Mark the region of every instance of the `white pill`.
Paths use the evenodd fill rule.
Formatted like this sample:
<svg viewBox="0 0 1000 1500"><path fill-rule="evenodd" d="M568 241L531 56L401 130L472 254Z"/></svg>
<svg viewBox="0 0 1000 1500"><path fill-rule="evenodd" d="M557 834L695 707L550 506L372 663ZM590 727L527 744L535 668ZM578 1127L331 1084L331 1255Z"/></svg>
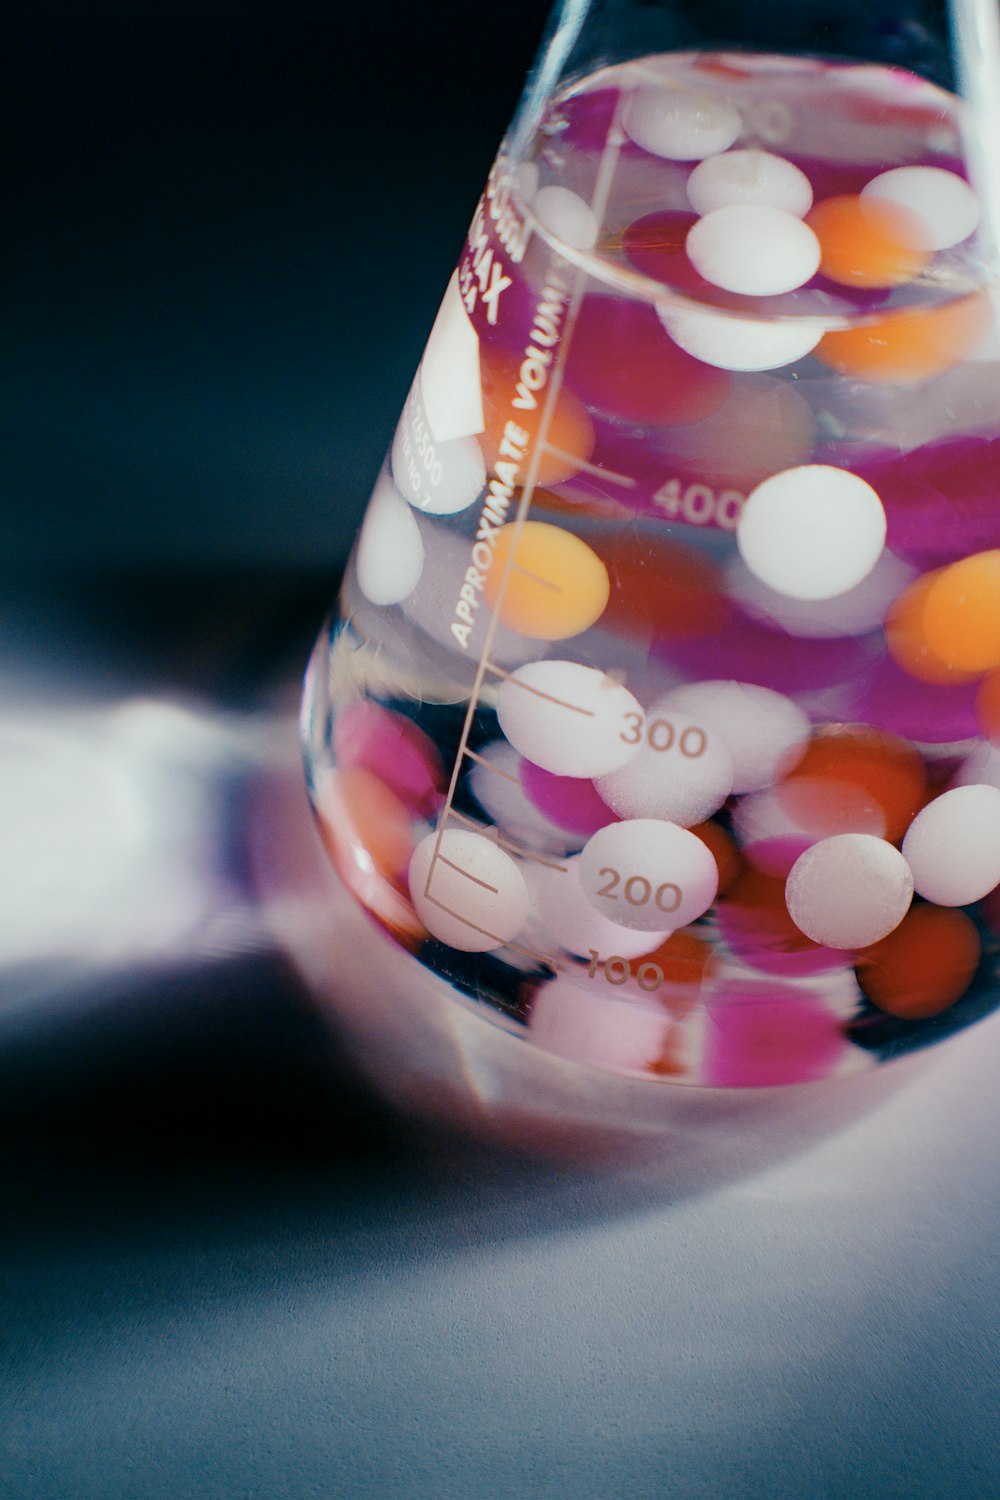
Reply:
<svg viewBox="0 0 1000 1500"><path fill-rule="evenodd" d="M478 748L468 778L471 791L490 819L517 843L529 849L561 853L580 845L583 839L574 837L545 817L525 794L521 781L520 768L524 758L504 739L496 739Z"/></svg>
<svg viewBox="0 0 1000 1500"><path fill-rule="evenodd" d="M709 818L721 806L733 788L733 761L720 735L708 731L699 721L660 703L647 713L642 747L626 765L595 780L599 795L621 818L659 818L686 828Z"/></svg>
<svg viewBox="0 0 1000 1500"><path fill-rule="evenodd" d="M811 731L810 718L789 698L770 689L733 680L711 680L679 686L672 690L661 700L657 711L685 713L725 746L732 760L732 792L740 794L759 790L769 786L777 779L779 768L789 769L800 747L804 747ZM652 722L656 711L651 711L648 717Z"/></svg>
<svg viewBox="0 0 1000 1500"><path fill-rule="evenodd" d="M652 931L640 931L621 925L594 909L582 887L580 879L580 855L565 860L565 872L542 867L533 873L533 884L537 890L540 917L547 936L556 944L569 953L584 957L592 950L629 959L642 956L653 951L675 928L663 915L659 919L663 925Z"/></svg>
<svg viewBox="0 0 1000 1500"><path fill-rule="evenodd" d="M1000 884L1000 790L990 785L971 785L954 788L933 799L914 819L903 841L903 853L912 869L916 890L928 900L944 906L963 906L980 899Z"/></svg>
<svg viewBox="0 0 1000 1500"><path fill-rule="evenodd" d="M793 599L769 587L751 573L741 559L735 558L726 571L726 590L750 616L778 624L789 634L810 640L860 636L880 627L890 606L915 575L915 569L886 550L881 555L872 571L855 587L830 599L810 600Z"/></svg>
<svg viewBox="0 0 1000 1500"><path fill-rule="evenodd" d="M779 209L750 205L734 205L714 210L697 221L686 235L686 253L697 271L707 280L724 289L743 294L763 296L788 292L807 283L820 267L821 247L813 230L794 215Z"/></svg>
<svg viewBox="0 0 1000 1500"><path fill-rule="evenodd" d="M513 938L522 928L528 915L529 897L526 883L515 861L487 837L470 831L447 829L440 835L431 833L416 846L409 867L409 890L417 914L433 937L463 952L491 952Z"/></svg>
<svg viewBox="0 0 1000 1500"><path fill-rule="evenodd" d="M737 317L721 312L716 313L660 306L657 311L661 321L674 342L694 357L717 368L744 372L777 369L802 359L814 349L827 330L825 322L814 317L790 317L768 320Z"/></svg>
<svg viewBox="0 0 1000 1500"><path fill-rule="evenodd" d="M847 833L820 840L800 855L790 871L785 888L787 908L797 927L815 942L842 950L864 947L883 938L897 927L911 904L915 883L906 860L893 845L869 834Z"/></svg>
<svg viewBox="0 0 1000 1500"><path fill-rule="evenodd" d="M552 184L537 190L532 206L535 217L557 240L577 249L590 249L596 241L599 228L597 220L590 207L580 196L568 188Z"/></svg>
<svg viewBox="0 0 1000 1500"><path fill-rule="evenodd" d="M623 128L632 141L653 155L672 160L699 160L726 150L739 137L743 122L738 110L724 100L709 94L698 94L668 87L644 86L629 95L623 114Z"/></svg>
<svg viewBox="0 0 1000 1500"><path fill-rule="evenodd" d="M912 211L920 220L921 233L913 236L912 242L917 249L939 250L951 247L969 238L979 222L980 210L978 199L967 182L952 171L926 166L908 166L889 170L875 177L862 189L861 196L894 202Z"/></svg>
<svg viewBox="0 0 1000 1500"><path fill-rule="evenodd" d="M521 666L502 683L497 699L497 713L501 729L513 746L538 766L555 774L582 777L596 777L623 766L641 747L645 717L637 700L615 678L594 668L563 660L542 660Z"/></svg>
<svg viewBox="0 0 1000 1500"><path fill-rule="evenodd" d="M804 216L812 206L813 194L809 180L799 168L782 157L755 148L726 152L706 159L693 169L687 184L687 194L692 207L700 216L730 205L756 205L779 209L798 217Z"/></svg>
<svg viewBox="0 0 1000 1500"><path fill-rule="evenodd" d="M435 443L431 434L418 380L412 387L396 430L391 452L392 475L397 488L406 500L417 509L432 514L453 514L465 509L475 501L485 486L487 470L476 438L465 436Z"/></svg>
<svg viewBox="0 0 1000 1500"><path fill-rule="evenodd" d="M743 506L737 528L738 548L751 572L771 588L796 599L827 599L853 588L872 571L884 547L888 522L879 496L868 483L848 471L828 465L804 465L771 476L753 490Z"/></svg>
<svg viewBox="0 0 1000 1500"><path fill-rule="evenodd" d="M357 579L362 592L371 603L383 606L400 602L410 594L419 582L424 562L424 548L419 529L411 508L402 499L388 475L382 473L369 502L359 538L356 559Z"/></svg>
<svg viewBox="0 0 1000 1500"><path fill-rule="evenodd" d="M623 926L645 931L681 928L699 918L713 902L718 888L718 870L714 857L703 842L687 830L659 819L635 819L602 828L589 840L580 857L580 883L594 911Z"/></svg>

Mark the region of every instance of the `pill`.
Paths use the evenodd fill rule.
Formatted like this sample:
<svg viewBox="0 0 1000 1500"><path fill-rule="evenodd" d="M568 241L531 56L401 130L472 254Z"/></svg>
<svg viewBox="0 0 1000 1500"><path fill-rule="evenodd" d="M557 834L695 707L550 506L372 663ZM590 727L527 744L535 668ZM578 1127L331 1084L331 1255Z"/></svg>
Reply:
<svg viewBox="0 0 1000 1500"><path fill-rule="evenodd" d="M725 150L737 140L742 129L742 117L734 106L713 95L651 85L637 88L627 98L622 118L624 130L633 142L653 155L672 160L698 160Z"/></svg>
<svg viewBox="0 0 1000 1500"><path fill-rule="evenodd" d="M884 547L887 527L885 511L873 487L847 470L827 465L804 465L767 478L751 492L743 506L737 528L737 539L741 555L752 572L771 588L796 599L825 599L852 589L873 570Z"/></svg>
<svg viewBox="0 0 1000 1500"><path fill-rule="evenodd" d="M764 973L793 977L803 977L825 973L844 965L843 951L815 942L797 927L787 908L785 894L787 872L773 875L756 868L749 868L742 873L717 906L716 913L721 935L728 948L745 964Z"/></svg>
<svg viewBox="0 0 1000 1500"><path fill-rule="evenodd" d="M524 664L503 681L497 696L497 713L501 729L514 747L537 765L557 775L596 777L623 766L641 747L645 716L637 700L621 683L600 670L571 661L545 660Z"/></svg>
<svg viewBox="0 0 1000 1500"><path fill-rule="evenodd" d="M700 725L725 746L732 763L732 793L742 793L758 790L773 784L781 766L787 766L804 747L812 728L807 714L787 696L753 684L730 680L710 680L680 686L670 691L661 701L659 709L669 714L676 710Z"/></svg>
<svg viewBox="0 0 1000 1500"><path fill-rule="evenodd" d="M591 547L571 532L545 522L529 521L507 524L491 535L492 558L484 588L485 599L495 608L502 623L517 632L537 639L562 640L579 634L600 619L609 600L610 584L607 568Z"/></svg>
<svg viewBox="0 0 1000 1500"><path fill-rule="evenodd" d="M583 250L591 248L596 241L600 227L593 212L584 199L567 187L553 184L540 188L534 196L532 207L535 217L556 239L571 247Z"/></svg>
<svg viewBox="0 0 1000 1500"><path fill-rule="evenodd" d="M758 371L777 369L802 359L816 347L826 332L826 324L818 318L802 316L767 320L742 317L732 314L660 305L657 310L665 327L678 346L696 359L716 368L739 372Z"/></svg>
<svg viewBox="0 0 1000 1500"><path fill-rule="evenodd" d="M815 835L854 832L871 833L895 842L901 839L924 801L926 778L922 760L915 748L900 736L862 724L830 725L817 731L775 790L775 798L782 810L802 829Z"/></svg>
<svg viewBox="0 0 1000 1500"><path fill-rule="evenodd" d="M702 160L692 171L687 182L687 194L692 206L700 216L729 205L746 204L776 208L801 218L812 207L813 195L809 180L799 168L784 158L762 150L748 149L728 151Z"/></svg>
<svg viewBox="0 0 1000 1500"><path fill-rule="evenodd" d="M599 829L616 820L617 816L600 797L592 779L554 775L522 757L520 768L521 783L525 793L534 806L547 818L571 834L588 837Z"/></svg>
<svg viewBox="0 0 1000 1500"><path fill-rule="evenodd" d="M740 607L756 619L769 621L791 635L816 640L863 636L880 627L897 598L914 577L914 569L886 549L882 553L871 572L853 588L828 599L812 600L793 599L769 587L753 575L737 556L728 567L726 580L729 594L739 602Z"/></svg>
<svg viewBox="0 0 1000 1500"><path fill-rule="evenodd" d="M917 893L936 904L949 907L963 906L981 899L1000 883L1000 790L987 784L955 787L941 794L923 808L911 825L902 844L903 853L911 868Z"/></svg>
<svg viewBox="0 0 1000 1500"><path fill-rule="evenodd" d="M870 1001L885 1012L907 1020L923 1019L941 1013L964 995L978 967L982 946L974 923L963 911L922 904L913 906L893 932L858 955L857 973L862 989Z"/></svg>
<svg viewBox="0 0 1000 1500"><path fill-rule="evenodd" d="M491 820L517 843L535 851L564 852L573 846L573 839L567 836L566 830L549 819L525 794L521 774L524 758L505 739L496 739L479 746L475 753L468 779L469 790Z"/></svg>
<svg viewBox="0 0 1000 1500"><path fill-rule="evenodd" d="M591 981L573 976L554 979L536 991L527 1020L531 1039L539 1046L571 1060L628 1074L649 1074L663 1053L675 1023L662 1007L636 1003L631 994L627 999L600 976Z"/></svg>
<svg viewBox="0 0 1000 1500"><path fill-rule="evenodd" d="M343 707L333 719L333 745L336 764L341 768L361 766L373 773L401 799L407 807L422 815L428 815L439 801L445 785L444 769L437 747L427 734L403 714L385 708L371 700L358 700Z"/></svg>
<svg viewBox="0 0 1000 1500"><path fill-rule="evenodd" d="M427 835L416 847L409 865L409 890L415 909L431 935L462 952L486 952L502 946L519 932L528 916L529 898L525 880L514 860L486 836L464 830L447 829Z"/></svg>
<svg viewBox="0 0 1000 1500"><path fill-rule="evenodd" d="M976 228L981 213L978 200L969 184L955 173L944 169L926 166L908 166L889 170L872 179L862 190L861 198L893 202L911 211L919 219L919 233L915 243L918 248L934 251L952 247L968 238Z"/></svg>
<svg viewBox="0 0 1000 1500"><path fill-rule="evenodd" d="M909 282L923 269L930 257L930 251L917 248L922 232L922 221L908 208L885 199L847 194L823 200L809 213L807 223L814 233L821 249L820 269L825 276L840 284L860 288L889 288Z"/></svg>
<svg viewBox="0 0 1000 1500"><path fill-rule="evenodd" d="M533 874L533 885L537 892L540 919L548 937L567 952L586 957L591 950L628 959L639 957L655 948L667 938L672 924L661 916L661 927L653 931L630 929L596 910L587 897L580 880L580 854L565 860L565 869L558 870L541 867Z"/></svg>
<svg viewBox="0 0 1000 1500"><path fill-rule="evenodd" d="M660 702L647 713L642 746L623 767L597 778L595 785L600 796L621 818L636 819L660 818L685 828L705 820L720 808L733 788L733 761L720 734L710 732L697 720Z"/></svg>
<svg viewBox="0 0 1000 1500"><path fill-rule="evenodd" d="M731 205L705 214L689 231L686 242L687 253L697 271L711 283L726 290L753 296L768 296L790 291L810 280L820 266L820 245L812 229L798 218L779 209L752 205Z"/></svg>
<svg viewBox="0 0 1000 1500"><path fill-rule="evenodd" d="M548 383L555 351L550 348L519 356L499 347L483 348L481 359L481 383L484 420L481 445L489 473L497 475L506 488L523 481L531 465L538 485L556 485L577 474L592 456L595 442L594 428L585 405L564 382L551 406L540 382ZM537 442L543 418L545 423L544 444L540 449ZM526 396L536 401L532 407ZM527 396L519 392L519 384Z"/></svg>
<svg viewBox="0 0 1000 1500"><path fill-rule="evenodd" d="M474 436L461 436L437 442L432 438L418 380L412 387L396 430L391 451L392 476L397 489L414 508L432 514L453 514L468 508L483 490L486 482L486 471L481 449Z"/></svg>
<svg viewBox="0 0 1000 1500"><path fill-rule="evenodd" d="M923 625L929 650L947 667L963 672L984 672L1000 667L1000 550L993 549L973 555L942 569L928 590L924 601Z"/></svg>
<svg viewBox="0 0 1000 1500"><path fill-rule="evenodd" d="M795 986L779 986L751 980L729 980L712 995L709 1004L709 1023L705 1030L704 1083L709 1086L728 1088L771 1087L815 1081L830 1076L849 1053L850 1045L844 1037L838 1020L817 996Z"/></svg>
<svg viewBox="0 0 1000 1500"><path fill-rule="evenodd" d="M810 846L794 863L785 887L788 910L797 927L816 942L835 948L849 949L867 946L884 937L901 922L912 900L915 882L906 859L894 846L877 837L861 833L845 833L824 839Z"/></svg>
<svg viewBox="0 0 1000 1500"><path fill-rule="evenodd" d="M580 857L580 885L595 911L621 925L644 931L682 928L697 919L712 905L718 886L718 868L708 847L688 830L658 819L630 819L602 829L589 840Z"/></svg>
<svg viewBox="0 0 1000 1500"><path fill-rule="evenodd" d="M371 603L380 606L395 604L408 597L419 582L424 564L424 547L418 526L411 509L400 496L388 474L383 474L377 483L368 505L358 542L356 561L358 586Z"/></svg>
<svg viewBox="0 0 1000 1500"><path fill-rule="evenodd" d="M815 358L839 373L869 382L907 385L925 381L956 366L984 337L992 322L993 315L988 296L976 294L930 309L902 308L852 328L826 333L815 348Z"/></svg>

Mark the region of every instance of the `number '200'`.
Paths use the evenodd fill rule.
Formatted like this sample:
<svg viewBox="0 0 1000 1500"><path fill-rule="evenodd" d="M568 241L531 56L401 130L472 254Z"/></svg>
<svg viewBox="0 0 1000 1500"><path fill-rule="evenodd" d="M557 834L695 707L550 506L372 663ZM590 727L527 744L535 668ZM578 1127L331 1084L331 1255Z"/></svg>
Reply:
<svg viewBox="0 0 1000 1500"><path fill-rule="evenodd" d="M675 912L681 904L682 894L680 887L671 882L664 882L654 889L651 882L644 876L633 875L626 878L621 893L629 904L637 907L647 905L651 899L658 910L667 914ZM599 870L599 878L607 877L606 883L598 889L597 895L615 900L620 899L618 890L623 878L621 872L611 867L604 867Z"/></svg>

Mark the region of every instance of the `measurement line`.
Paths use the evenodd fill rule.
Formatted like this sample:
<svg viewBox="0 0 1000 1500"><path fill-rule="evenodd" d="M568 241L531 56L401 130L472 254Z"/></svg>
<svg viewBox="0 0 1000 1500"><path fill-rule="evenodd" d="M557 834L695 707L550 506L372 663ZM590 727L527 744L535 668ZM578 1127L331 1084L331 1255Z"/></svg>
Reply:
<svg viewBox="0 0 1000 1500"><path fill-rule="evenodd" d="M568 702L543 691L490 662L486 662L485 669L544 700L587 717L595 717L595 711Z"/></svg>
<svg viewBox="0 0 1000 1500"><path fill-rule="evenodd" d="M504 599L525 521L537 486L540 467L555 409L562 387L566 361L588 276L587 263L577 263L575 276L569 290L565 320L527 467L515 517L511 527L511 542L507 565L502 572L471 689L464 722L444 804L445 816L452 804L500 621ZM625 97L623 92L617 99L614 115L605 140L590 206L598 225L603 225L615 170L625 138L621 125ZM444 814L439 819L434 847L425 882L425 895L429 896L430 882L440 850L445 824ZM576 705L562 704L566 708L595 717L592 711L579 709ZM578 7L580 17L584 8Z"/></svg>
<svg viewBox="0 0 1000 1500"><path fill-rule="evenodd" d="M495 834L498 846L508 852L513 853L524 859L564 873L569 869L565 864L550 860L514 841L504 832L494 826L484 824L471 818L453 807L448 810L447 816L457 819L464 827L488 837Z"/></svg>
<svg viewBox="0 0 1000 1500"><path fill-rule="evenodd" d="M504 770L487 759L465 746L458 755L457 760L461 760L462 755L474 761L495 774L504 778L520 787L521 783L519 776ZM450 807L445 810L450 811Z"/></svg>
<svg viewBox="0 0 1000 1500"><path fill-rule="evenodd" d="M559 967L554 959L506 939L471 921L462 913L454 910L427 892L426 899L445 913L452 916L474 931L486 936L500 945L522 954L555 970Z"/></svg>
<svg viewBox="0 0 1000 1500"><path fill-rule="evenodd" d="M497 887L473 875L466 869L439 852L438 857L440 862L446 865L470 881L495 894L500 894Z"/></svg>
<svg viewBox="0 0 1000 1500"><path fill-rule="evenodd" d="M638 480L630 476L621 474L591 463L581 460L578 455L572 454L546 441L543 446L548 453L576 466L580 470L604 479L611 483L630 489L635 488Z"/></svg>
<svg viewBox="0 0 1000 1500"><path fill-rule="evenodd" d="M513 566L513 571L554 592L559 593L563 592L563 586L553 581L535 573L515 562Z"/></svg>

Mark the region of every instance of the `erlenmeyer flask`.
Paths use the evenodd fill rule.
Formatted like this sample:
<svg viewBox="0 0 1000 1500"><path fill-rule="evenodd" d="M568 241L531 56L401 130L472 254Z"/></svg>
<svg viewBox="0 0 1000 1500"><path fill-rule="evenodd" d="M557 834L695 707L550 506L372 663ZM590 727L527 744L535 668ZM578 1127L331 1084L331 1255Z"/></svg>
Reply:
<svg viewBox="0 0 1000 1500"><path fill-rule="evenodd" d="M565 0L486 185L366 514L339 603L310 664L303 722L310 790L327 850L371 924L358 960L383 996L373 1033L418 993L479 1030L477 1095L502 1101L519 1066L538 1099L555 1074L596 1099L602 1075L621 1074L661 1093L676 1084L744 1090L851 1074L946 1035L993 1007L1000 903L1000 344L993 326L998 121L995 14L915 3L879 7L784 0L764 6ZM485 1061L490 1033L508 1049L503 1067Z"/></svg>

